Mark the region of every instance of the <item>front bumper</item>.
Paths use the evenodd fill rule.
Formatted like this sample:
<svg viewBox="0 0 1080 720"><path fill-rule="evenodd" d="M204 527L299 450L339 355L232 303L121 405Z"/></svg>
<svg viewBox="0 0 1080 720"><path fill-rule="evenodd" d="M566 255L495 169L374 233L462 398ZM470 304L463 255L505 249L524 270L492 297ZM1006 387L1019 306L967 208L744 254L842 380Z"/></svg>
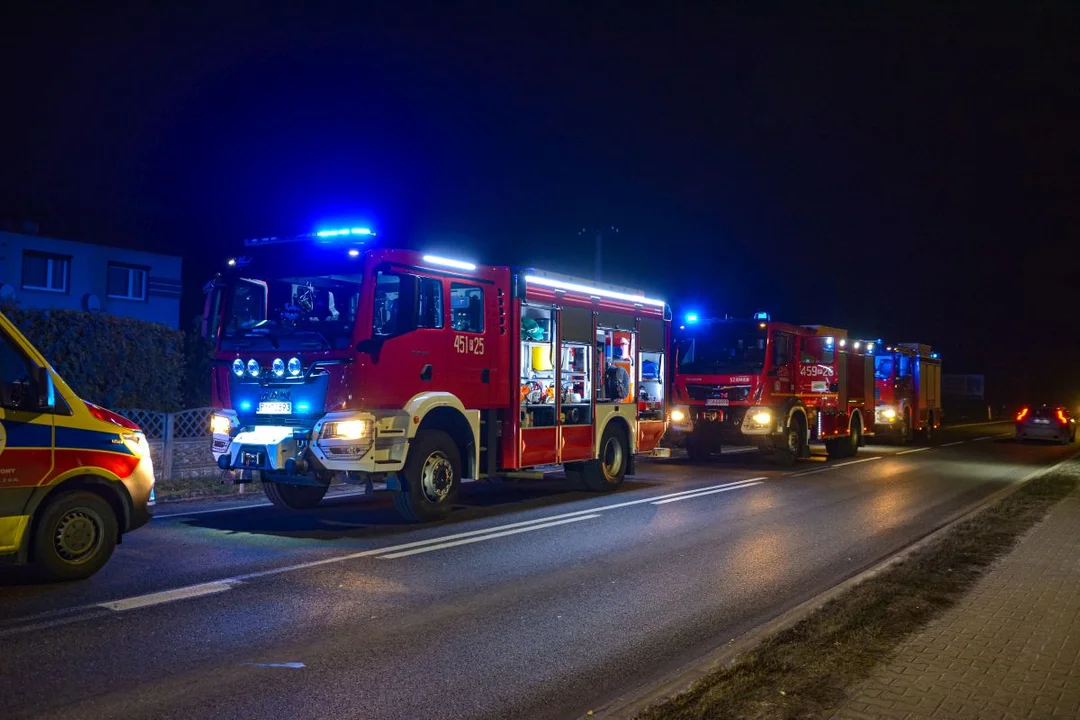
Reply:
<svg viewBox="0 0 1080 720"><path fill-rule="evenodd" d="M682 423L670 422L668 434L668 444L679 449L693 443L701 443L713 447L724 445L769 448L776 447L783 439L782 427L778 426L776 412L770 408L741 406L721 408L699 406L681 407L687 419ZM758 425L749 420L753 415L766 410L772 415L772 422L766 425Z"/></svg>
<svg viewBox="0 0 1080 720"><path fill-rule="evenodd" d="M131 504L129 517L125 532L136 529L148 523L155 513L155 499L154 495L155 477L152 459L148 453L140 461L131 475L121 480L130 498Z"/></svg>
<svg viewBox="0 0 1080 720"><path fill-rule="evenodd" d="M408 431L410 417L407 413L390 411L382 415L359 410L325 414L310 429L268 425L240 431L233 435L215 433L213 437L213 452L215 459L223 470L296 474L302 474L315 467L334 472L387 473L402 470L408 448ZM330 426L343 423L363 423L364 432L348 437L330 437Z"/></svg>

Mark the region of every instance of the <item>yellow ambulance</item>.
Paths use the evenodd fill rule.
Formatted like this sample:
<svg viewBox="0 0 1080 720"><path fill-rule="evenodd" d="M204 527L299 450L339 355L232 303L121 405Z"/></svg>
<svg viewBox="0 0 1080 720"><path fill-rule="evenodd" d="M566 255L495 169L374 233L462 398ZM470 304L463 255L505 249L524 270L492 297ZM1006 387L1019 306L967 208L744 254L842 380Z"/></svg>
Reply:
<svg viewBox="0 0 1080 720"><path fill-rule="evenodd" d="M46 579L73 580L89 577L105 565L123 534L149 522L154 506L154 471L148 443L140 428L124 417L80 399L6 316L0 313L0 564L32 564Z"/></svg>

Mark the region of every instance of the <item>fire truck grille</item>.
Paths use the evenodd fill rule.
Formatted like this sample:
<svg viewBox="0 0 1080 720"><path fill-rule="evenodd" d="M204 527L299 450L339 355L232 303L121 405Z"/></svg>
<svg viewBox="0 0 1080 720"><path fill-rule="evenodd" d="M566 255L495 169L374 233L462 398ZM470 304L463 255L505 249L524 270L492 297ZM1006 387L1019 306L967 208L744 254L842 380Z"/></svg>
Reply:
<svg viewBox="0 0 1080 720"><path fill-rule="evenodd" d="M691 384L686 386L687 392L691 400L703 402L711 398L721 398L734 402L745 401L749 396L751 386L745 385L732 386L728 385L715 385Z"/></svg>

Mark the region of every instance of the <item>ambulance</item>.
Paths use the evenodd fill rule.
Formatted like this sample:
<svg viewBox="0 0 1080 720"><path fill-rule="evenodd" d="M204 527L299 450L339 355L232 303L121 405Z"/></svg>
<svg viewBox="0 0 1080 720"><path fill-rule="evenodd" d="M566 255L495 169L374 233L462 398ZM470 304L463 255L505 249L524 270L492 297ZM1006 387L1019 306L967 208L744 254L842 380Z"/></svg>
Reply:
<svg viewBox="0 0 1080 720"><path fill-rule="evenodd" d="M0 565L31 565L47 580L76 580L89 577L105 565L124 534L149 522L154 509L154 471L148 443L139 427L124 417L80 399L6 316L0 313Z"/></svg>

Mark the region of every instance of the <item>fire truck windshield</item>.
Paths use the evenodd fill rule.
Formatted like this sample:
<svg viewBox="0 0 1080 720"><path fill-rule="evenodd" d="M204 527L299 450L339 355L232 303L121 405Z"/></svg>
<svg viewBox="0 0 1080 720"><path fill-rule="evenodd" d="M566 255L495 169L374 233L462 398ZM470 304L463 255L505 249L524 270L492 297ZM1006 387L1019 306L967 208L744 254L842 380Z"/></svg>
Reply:
<svg viewBox="0 0 1080 720"><path fill-rule="evenodd" d="M763 369L766 355L766 334L755 325L728 323L718 323L692 336L678 339L677 371L684 374L719 374L756 372Z"/></svg>
<svg viewBox="0 0 1080 720"><path fill-rule="evenodd" d="M889 380L892 376L894 364L893 356L885 355L875 357L875 378L881 380Z"/></svg>
<svg viewBox="0 0 1080 720"><path fill-rule="evenodd" d="M221 349L264 349L271 350L340 349L349 348L360 295L360 276L289 277L267 280L240 279L219 289L224 295L224 322L221 334Z"/></svg>

